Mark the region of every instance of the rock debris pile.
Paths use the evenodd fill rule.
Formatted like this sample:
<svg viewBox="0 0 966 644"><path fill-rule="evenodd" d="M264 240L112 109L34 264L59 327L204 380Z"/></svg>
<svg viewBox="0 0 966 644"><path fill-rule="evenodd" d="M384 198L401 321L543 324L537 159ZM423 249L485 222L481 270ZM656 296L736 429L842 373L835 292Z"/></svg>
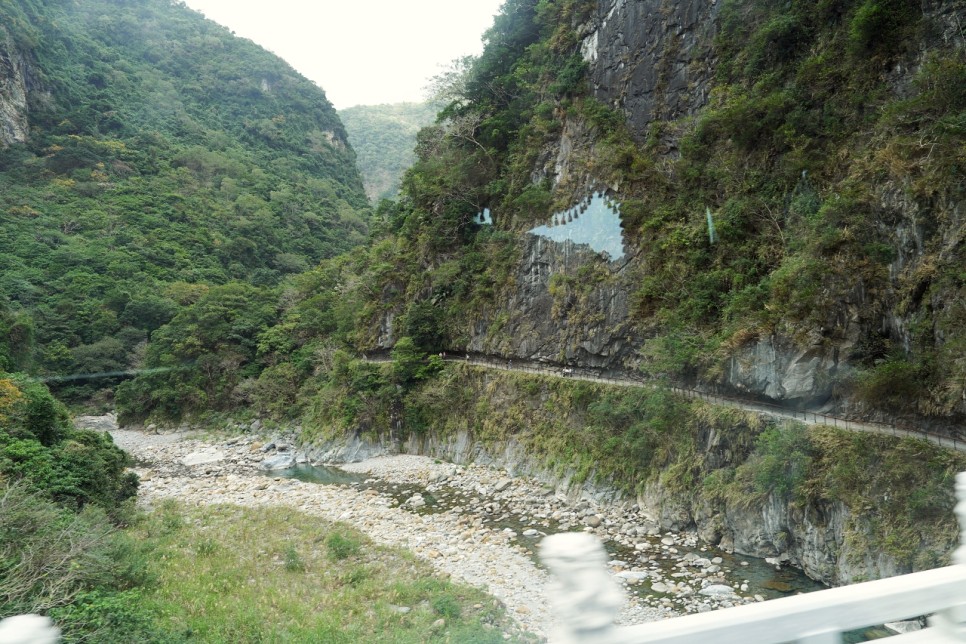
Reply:
<svg viewBox="0 0 966 644"><path fill-rule="evenodd" d="M510 478L494 468L472 464L463 466L437 462L427 457L402 455L381 457L341 466L344 470L374 476L366 482L379 480L400 486L422 486L446 512L458 515L458 524L467 532L490 529L518 553L532 554L540 538L551 533L570 531L590 532L611 546L610 550L620 554L607 563L616 577L628 590L631 600L619 619L620 623L637 623L688 612L701 612L764 600L764 596L753 592L749 580L741 576L747 562L737 560L730 564L701 545L693 533L661 533L657 523L640 507L599 506L588 500L572 501L528 478ZM400 503L418 510L427 504L424 495L418 492Z"/></svg>

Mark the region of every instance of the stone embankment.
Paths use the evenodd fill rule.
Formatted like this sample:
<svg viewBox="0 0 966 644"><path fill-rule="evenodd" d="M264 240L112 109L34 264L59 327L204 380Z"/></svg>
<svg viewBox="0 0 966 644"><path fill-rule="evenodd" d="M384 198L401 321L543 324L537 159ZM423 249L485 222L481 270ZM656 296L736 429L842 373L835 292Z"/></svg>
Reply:
<svg viewBox="0 0 966 644"><path fill-rule="evenodd" d="M505 472L487 466L458 466L419 456L382 457L344 466L345 471L363 473L371 478L354 485L324 485L275 476L264 470L264 463L303 460L291 446L250 435L207 442L183 433L153 434L113 428L114 441L137 459L136 471L142 480L138 499L147 508L169 498L191 505L226 503L247 506L284 505L313 516L349 523L379 543L407 548L428 561L442 574L483 588L504 603L520 627L543 636L550 632L552 618L546 601L548 574L536 566L529 553L545 533L569 529L593 532L606 541L620 545L627 555L609 562L616 581L630 591L630 600L619 621L629 624L761 600L740 576L741 568L704 553L692 534L663 534L640 507L598 507L587 501L571 502L526 477L508 478ZM518 528L499 527L500 520L513 515ZM437 507L429 513L424 495Z"/></svg>

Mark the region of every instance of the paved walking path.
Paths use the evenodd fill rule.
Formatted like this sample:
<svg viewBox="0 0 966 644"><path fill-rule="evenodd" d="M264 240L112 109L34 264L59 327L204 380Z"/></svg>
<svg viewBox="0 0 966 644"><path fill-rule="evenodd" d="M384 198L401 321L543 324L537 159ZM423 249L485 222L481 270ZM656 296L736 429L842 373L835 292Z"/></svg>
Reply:
<svg viewBox="0 0 966 644"><path fill-rule="evenodd" d="M941 447L966 453L966 442L917 429L867 421L858 421L816 412L793 410L770 404L745 400L689 389L671 386L669 390L689 398L698 398L711 403L769 415L773 417L791 419L809 425L831 426L850 431L865 432L926 440ZM564 368L531 361L510 360L490 356L472 355L465 357L447 355L443 359L448 362L458 362L484 368L571 379L626 387L655 388L661 385L643 378L616 377L606 376L587 369ZM384 355L364 357L367 362L390 362L391 358Z"/></svg>

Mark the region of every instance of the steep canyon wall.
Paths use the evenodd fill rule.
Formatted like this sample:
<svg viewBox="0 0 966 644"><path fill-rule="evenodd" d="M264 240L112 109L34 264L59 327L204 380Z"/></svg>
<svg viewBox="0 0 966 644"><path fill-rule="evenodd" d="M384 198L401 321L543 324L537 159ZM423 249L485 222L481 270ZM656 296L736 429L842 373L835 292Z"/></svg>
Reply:
<svg viewBox="0 0 966 644"><path fill-rule="evenodd" d="M28 115L28 93L34 84L31 67L26 56L16 44L8 31L0 25L0 146L6 147L12 143L25 143L29 134Z"/></svg>
<svg viewBox="0 0 966 644"><path fill-rule="evenodd" d="M886 258L883 265L864 260L858 268L837 256L809 270L826 272L812 305L797 321L781 319L767 327L742 330L715 351L714 365L696 373L675 374L691 384L812 409L857 410L848 386L858 367L867 368L892 345L915 354L916 343L942 355L959 315L957 305L965 293L959 281L938 284L936 267L951 267L964 260L963 226L966 186L956 181L934 192L913 189L914 178L884 171L866 180L867 224L876 231L867 251ZM636 293L652 269L654 249L636 235L627 235L627 260L609 263L588 249L561 246L523 233L513 282L467 330L466 350L615 370L638 370L645 341L662 333L661 323L641 313ZM645 139L656 164L678 157L681 140L702 119L719 80L717 41L724 1L716 0L600 0L589 22L576 26L593 96L624 114L629 130L640 142ZM602 188L619 201L625 187L595 175L588 160L598 154L595 129L578 116L564 115L558 139L541 149L531 176L534 184L549 182L558 193L583 196ZM936 49L963 49L964 4L934 2L923 5L923 26L917 47L905 52L898 63L882 71L883 90L897 99L911 94L922 67ZM841 188L813 188L804 173L792 201L804 185L831 210ZM966 399L950 396L940 415L966 414ZM775 214L782 236L798 224L789 212ZM393 344L392 332L383 334L382 346Z"/></svg>

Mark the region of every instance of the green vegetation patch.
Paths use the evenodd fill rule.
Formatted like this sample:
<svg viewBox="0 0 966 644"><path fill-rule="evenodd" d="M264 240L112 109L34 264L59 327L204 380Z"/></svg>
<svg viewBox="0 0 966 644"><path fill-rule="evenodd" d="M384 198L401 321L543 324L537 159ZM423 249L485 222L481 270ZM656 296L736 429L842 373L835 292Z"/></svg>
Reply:
<svg viewBox="0 0 966 644"><path fill-rule="evenodd" d="M414 160L414 151L418 130L434 122L439 106L432 103L399 103L391 104L357 106L338 111L344 124L351 144L357 155L357 164L362 174L367 196L374 202L384 199L391 199L397 195L403 173L411 166Z"/></svg>
<svg viewBox="0 0 966 644"><path fill-rule="evenodd" d="M89 637L97 641L155 641L141 637L153 630L151 614L140 609L140 586L150 581L145 548L132 539L131 535L118 529L104 510L94 505L89 505L79 512L74 512L50 501L21 483L12 483L0 477L0 617L26 613L49 613L64 631L66 642L83 641ZM111 635L120 635L120 639L112 639Z"/></svg>
<svg viewBox="0 0 966 644"><path fill-rule="evenodd" d="M147 340L209 286L242 281L275 298L272 288L285 278L364 242L369 209L343 126L322 91L280 59L179 3L157 0L120 4L103 0L80 3L26 1L0 4L0 48L6 48L8 30L20 49L2 55L27 61L30 140L0 149L0 367L69 378L56 382L61 398L84 402L96 393L98 405L109 410L115 378L84 379L76 376L141 368ZM9 343L3 337L8 330L17 340Z"/></svg>
<svg viewBox="0 0 966 644"><path fill-rule="evenodd" d="M125 471L130 458L114 444L109 434L73 428L64 405L53 398L46 386L19 375L8 375L0 372L0 481L18 482L27 489L66 508L79 510L91 504L115 516L122 515L124 502L133 497L137 489L137 477Z"/></svg>
<svg viewBox="0 0 966 644"><path fill-rule="evenodd" d="M403 551L375 545L356 530L284 509L253 509L222 505L188 510L169 503L151 514L135 527L132 534L153 544L152 567L157 581L144 596L168 629L191 641L223 643L273 641L298 642L501 642L509 623L502 610L481 591L454 584L435 576L429 567Z"/></svg>
<svg viewBox="0 0 966 644"><path fill-rule="evenodd" d="M959 530L955 515L954 480L957 472L966 471L966 455L933 445L928 441L785 422L768 426L754 441L754 449L743 462L731 461L724 467L704 473L702 494L706 499L747 509L764 502L771 495L788 500L792 505L820 520L834 502L846 506L843 551L852 563L873 562L881 553L887 554L908 571L932 568L949 563L949 556L958 539Z"/></svg>
<svg viewBox="0 0 966 644"><path fill-rule="evenodd" d="M827 500L840 500L852 510L847 533L847 541L853 557L874 557L882 551L911 569L926 569L949 563L949 555L958 540L959 530L953 511L956 501L953 493L956 472L966 471L966 455L938 447L926 441L816 427L809 432L815 459L799 489L806 495Z"/></svg>

